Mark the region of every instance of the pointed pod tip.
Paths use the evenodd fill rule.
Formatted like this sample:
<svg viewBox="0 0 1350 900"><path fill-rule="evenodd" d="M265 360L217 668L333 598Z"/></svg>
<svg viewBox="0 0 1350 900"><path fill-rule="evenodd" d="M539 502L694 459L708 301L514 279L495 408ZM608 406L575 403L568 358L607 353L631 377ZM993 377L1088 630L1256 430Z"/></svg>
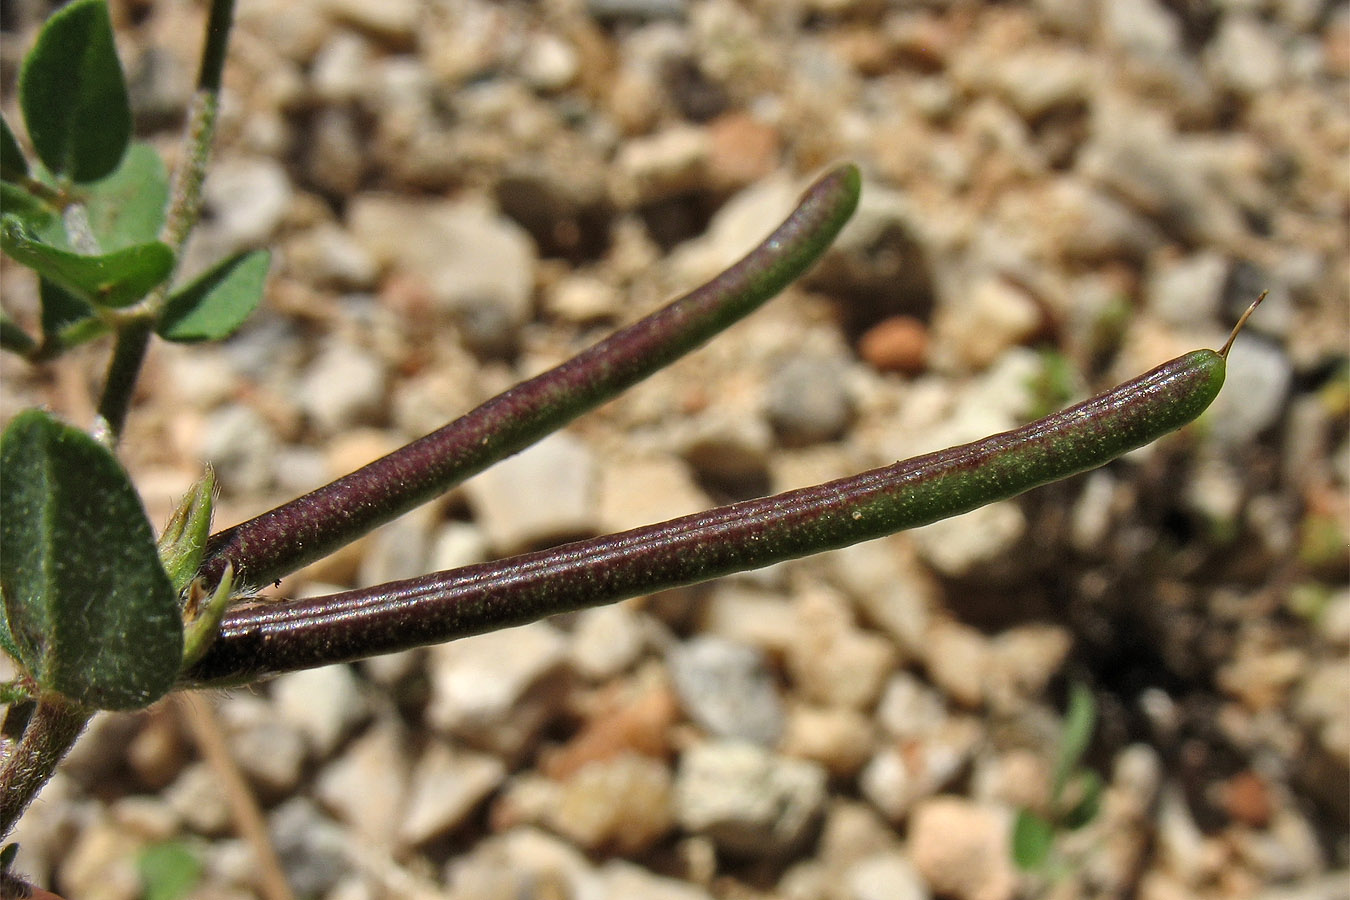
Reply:
<svg viewBox="0 0 1350 900"><path fill-rule="evenodd" d="M1238 335L1254 312L1266 298L1269 292L1268 290L1262 292L1241 315L1232 330L1227 340L1217 353L1221 358L1226 359Z"/></svg>

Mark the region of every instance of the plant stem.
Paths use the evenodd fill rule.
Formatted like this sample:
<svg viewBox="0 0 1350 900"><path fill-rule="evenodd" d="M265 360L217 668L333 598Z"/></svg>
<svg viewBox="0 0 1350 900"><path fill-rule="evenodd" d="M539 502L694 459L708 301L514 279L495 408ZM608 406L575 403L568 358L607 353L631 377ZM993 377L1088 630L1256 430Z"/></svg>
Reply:
<svg viewBox="0 0 1350 900"><path fill-rule="evenodd" d="M98 410L101 426L106 428L110 444L115 445L123 430L142 363L147 351L152 328L149 319L139 318L128 322L118 330Z"/></svg>
<svg viewBox="0 0 1350 900"><path fill-rule="evenodd" d="M61 698L47 696L39 699L20 740L0 762L0 837L8 836L22 813L50 778L59 762L74 743L92 715L91 711Z"/></svg>
<svg viewBox="0 0 1350 900"><path fill-rule="evenodd" d="M196 90L190 108L183 143L183 157L174 173L169 206L160 238L175 252L175 265L188 236L200 217L201 194L217 118L222 78L233 14L234 0L211 0ZM110 431L109 438L115 444L121 433L155 320L168 294L171 275L147 297L125 312L120 320L113 357L99 407L100 415Z"/></svg>
<svg viewBox="0 0 1350 900"><path fill-rule="evenodd" d="M204 181L219 107L219 97L233 17L234 0L212 0L208 18L196 90L190 109L184 141L184 157L175 171L171 195L171 203L161 237L177 254L200 217L201 188Z"/></svg>
<svg viewBox="0 0 1350 900"><path fill-rule="evenodd" d="M243 605L227 612L216 640L186 676L186 685L223 684L432 644L826 551L952 516L1095 467L1189 422L1209 405L1222 383L1221 358L1209 350L1176 359L1107 393L1015 430L820 485L725 506L658 524L506 559L360 590L301 600Z"/></svg>
<svg viewBox="0 0 1350 900"><path fill-rule="evenodd" d="M487 466L518 451L665 366L746 315L800 276L827 248L857 206L860 178L857 168L847 164L828 173L811 186L788 219L748 255L715 279L555 368L496 397L456 421L332 483L211 538L201 572L207 585L214 584L230 562L238 584L257 587L321 558L426 501Z"/></svg>

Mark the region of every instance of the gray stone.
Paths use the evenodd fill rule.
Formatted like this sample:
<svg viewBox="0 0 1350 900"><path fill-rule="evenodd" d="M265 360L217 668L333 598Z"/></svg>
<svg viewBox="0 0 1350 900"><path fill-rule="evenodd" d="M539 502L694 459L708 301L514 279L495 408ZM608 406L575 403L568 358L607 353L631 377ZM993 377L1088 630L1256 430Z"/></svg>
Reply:
<svg viewBox="0 0 1350 900"><path fill-rule="evenodd" d="M694 721L718 738L735 738L768 747L777 742L784 728L784 713L773 676L763 653L751 647L714 637L696 637L673 648L668 657L672 679L683 706Z"/></svg>
<svg viewBox="0 0 1350 900"><path fill-rule="evenodd" d="M268 793L291 794L299 784L307 757L307 741L299 728L281 719L272 705L257 697L234 695L224 699L217 708L221 723L225 727L231 752L239 766L255 785Z"/></svg>
<svg viewBox="0 0 1350 900"><path fill-rule="evenodd" d="M664 19L682 20L687 16L688 0L587 0L586 9L591 16L599 20L620 19L631 19L639 21L650 21Z"/></svg>
<svg viewBox="0 0 1350 900"><path fill-rule="evenodd" d="M503 783L506 773L505 764L496 757L453 748L442 742L431 742L424 750L414 766L409 780L408 796L398 824L398 838L404 844L415 845L434 839L454 830L470 815L479 804Z"/></svg>
<svg viewBox="0 0 1350 900"><path fill-rule="evenodd" d="M1026 531L1027 522L1020 506L1011 501L1002 501L979 508L967 513L914 529L911 535L923 559L943 574L953 577L965 575L978 566L1000 558L1014 547Z"/></svg>
<svg viewBox="0 0 1350 900"><path fill-rule="evenodd" d="M1252 338L1235 342L1229 355L1225 387L1207 413L1212 433L1215 439L1230 447L1249 446L1260 433L1274 425L1284 411L1294 375L1291 359L1282 348L1270 342Z"/></svg>
<svg viewBox="0 0 1350 900"><path fill-rule="evenodd" d="M309 78L309 82L319 99L328 104L341 104L355 100L367 89L372 53L370 41L357 33L341 29L332 31L312 61Z"/></svg>
<svg viewBox="0 0 1350 900"><path fill-rule="evenodd" d="M315 794L327 807L333 810L364 840L380 846L390 846L405 815L408 762L405 745L406 739L401 727L390 723L378 722L347 747L342 755L323 770L316 783Z"/></svg>
<svg viewBox="0 0 1350 900"><path fill-rule="evenodd" d="M499 553L517 551L531 544L575 537L594 532L596 464L589 446L567 433L552 434L524 451L497 464L466 484L465 490L478 522L492 547Z"/></svg>
<svg viewBox="0 0 1350 900"><path fill-rule="evenodd" d="M316 758L326 758L346 735L368 715L368 704L349 665L334 665L283 675L270 683L271 695L282 718L296 726L305 734Z"/></svg>
<svg viewBox="0 0 1350 900"><path fill-rule="evenodd" d="M227 833L232 823L231 810L225 790L213 769L205 763L194 763L185 768L163 794L165 800L188 828L199 834L214 836Z"/></svg>
<svg viewBox="0 0 1350 900"><path fill-rule="evenodd" d="M602 681L612 677L629 668L639 657L643 651L646 641L642 617L627 604L620 603L584 610L579 614L569 642L568 654L572 668L580 674L595 681Z"/></svg>
<svg viewBox="0 0 1350 900"><path fill-rule="evenodd" d="M281 223L292 200L293 191L286 171L276 160L227 156L213 163L203 188L203 198L212 215L212 228L221 243L231 249L243 249L266 244Z"/></svg>
<svg viewBox="0 0 1350 900"><path fill-rule="evenodd" d="M1182 40L1181 23L1164 5L1156 0L1116 0L1102 5L1102 22L1105 35L1108 40L1130 53L1143 56L1158 58L1170 57L1180 52Z"/></svg>
<svg viewBox="0 0 1350 900"><path fill-rule="evenodd" d="M845 383L846 366L841 359L806 355L792 357L771 374L766 390L766 415L785 443L796 445L809 444L836 439L845 429L853 416L852 399Z"/></svg>
<svg viewBox="0 0 1350 900"><path fill-rule="evenodd" d="M337 20L347 22L393 43L402 45L413 41L422 16L423 5L415 0L386 0L380 3L372 4L356 0L323 0L323 6L328 15Z"/></svg>
<svg viewBox="0 0 1350 900"><path fill-rule="evenodd" d="M265 493L272 484L274 459L280 443L270 423L251 407L239 403L219 407L208 417L203 429L204 439L200 452L214 466L220 483L229 485L231 491L244 495Z"/></svg>
<svg viewBox="0 0 1350 900"><path fill-rule="evenodd" d="M1091 137L1080 153L1080 169L1085 175L1124 198L1132 207L1148 216L1167 233L1199 244L1228 245L1238 240L1245 232L1244 224L1224 185L1223 173L1202 140L1179 136L1163 114L1132 102L1101 102L1092 111Z"/></svg>
<svg viewBox="0 0 1350 900"><path fill-rule="evenodd" d="M377 529L368 536L365 552L358 573L358 585L371 586L418 576L434 570L429 564L431 533L438 518L438 511L433 504L426 504Z"/></svg>
<svg viewBox="0 0 1350 900"><path fill-rule="evenodd" d="M295 391L294 400L323 434L333 434L361 424L369 424L377 420L384 410L386 375L383 362L368 349L340 340L329 343L308 366Z"/></svg>
<svg viewBox="0 0 1350 900"><path fill-rule="evenodd" d="M532 36L523 53L520 65L520 74L530 86L538 90L551 92L564 89L576 79L580 68L580 58L575 48L559 36L547 32Z"/></svg>
<svg viewBox="0 0 1350 900"><path fill-rule="evenodd" d="M888 735L903 740L921 739L933 735L947 718L947 712L940 696L912 673L902 671L892 676L888 681L876 711L877 720Z"/></svg>
<svg viewBox="0 0 1350 900"><path fill-rule="evenodd" d="M906 857L898 853L885 853L868 857L852 866L844 875L845 891L841 896L847 900L927 900L930 896L927 886L912 862Z"/></svg>
<svg viewBox="0 0 1350 900"><path fill-rule="evenodd" d="M360 195L353 201L349 216L350 228L357 239L377 261L423 280L437 306L457 319L463 339L472 349L489 354L503 353L515 345L516 331L531 315L536 254L533 242L522 228L484 205L467 201L456 203L417 201L382 195Z"/></svg>
<svg viewBox="0 0 1350 900"><path fill-rule="evenodd" d="M602 889L606 892L599 896L605 900L629 900L636 897L645 900L712 900L712 895L702 888L689 883L656 875L634 864L621 860L612 860L600 868Z"/></svg>
<svg viewBox="0 0 1350 900"><path fill-rule="evenodd" d="M922 645L934 607L940 602L940 588L929 571L916 557L912 544L906 536L898 536L854 545L826 555L835 581L848 593L866 621L888 634L906 654L915 654Z"/></svg>
<svg viewBox="0 0 1350 900"><path fill-rule="evenodd" d="M289 887L299 896L322 896L354 868L349 860L344 836L341 828L323 814L311 799L296 797L273 809L268 817L268 830L272 845L281 861Z"/></svg>
<svg viewBox="0 0 1350 900"><path fill-rule="evenodd" d="M1207 46L1207 61L1209 70L1220 83L1242 95L1250 97L1275 89L1284 78L1284 50L1269 28L1251 15L1235 12L1224 14L1217 33Z"/></svg>
<svg viewBox="0 0 1350 900"><path fill-rule="evenodd" d="M545 815L546 822L551 828L585 849L631 856L647 850L671 830L674 823L671 776L665 762L627 751L611 758L593 761L574 772L561 783Z"/></svg>
<svg viewBox="0 0 1350 900"><path fill-rule="evenodd" d="M715 742L692 747L682 755L676 782L677 818L686 829L709 836L721 849L733 854L752 857L775 857L791 851L807 838L820 813L825 799L826 773L819 765L775 756L752 744L740 742Z"/></svg>
<svg viewBox="0 0 1350 900"><path fill-rule="evenodd" d="M972 720L957 718L948 721L932 734L918 740L892 743L882 747L865 766L859 777L859 786L863 795L880 813L893 822L905 821L918 802L935 794L950 784L968 765L980 736L980 729Z"/></svg>
<svg viewBox="0 0 1350 900"><path fill-rule="evenodd" d="M453 858L447 867L445 881L456 900L511 900L522 897L546 896L586 898L604 896L598 874L582 853L560 839L533 827L518 827L479 843L469 854Z"/></svg>
<svg viewBox="0 0 1350 900"><path fill-rule="evenodd" d="M556 629L546 623L538 622L471 637L430 648L429 663L432 695L425 715L429 724L483 748L510 755L520 751L555 712L543 689L565 659L566 639Z"/></svg>
<svg viewBox="0 0 1350 900"><path fill-rule="evenodd" d="M934 893L960 900L1010 900L1015 896L1018 879L1008 847L1011 820L1007 812L975 804L958 797L937 797L923 803L914 812L909 825L909 845L914 864Z"/></svg>
<svg viewBox="0 0 1350 900"><path fill-rule="evenodd" d="M1190 256L1169 260L1151 270L1146 290L1149 310L1171 325L1192 327L1212 321L1220 311L1224 287L1230 274L1230 262L1226 256L1216 251L1204 250Z"/></svg>
<svg viewBox="0 0 1350 900"><path fill-rule="evenodd" d="M480 528L471 523L453 521L442 524L433 535L428 553L427 571L444 571L484 561L489 558L487 541Z"/></svg>

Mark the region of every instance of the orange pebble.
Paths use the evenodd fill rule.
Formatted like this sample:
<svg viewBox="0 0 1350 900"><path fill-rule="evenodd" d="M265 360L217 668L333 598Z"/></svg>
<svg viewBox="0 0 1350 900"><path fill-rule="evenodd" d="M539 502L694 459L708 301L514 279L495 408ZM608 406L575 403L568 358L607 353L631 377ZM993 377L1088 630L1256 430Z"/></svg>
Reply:
<svg viewBox="0 0 1350 900"><path fill-rule="evenodd" d="M911 316L900 315L885 319L874 325L863 334L859 342L859 353L866 362L879 371L904 373L912 376L924 370L926 363L928 335L926 326L919 320Z"/></svg>

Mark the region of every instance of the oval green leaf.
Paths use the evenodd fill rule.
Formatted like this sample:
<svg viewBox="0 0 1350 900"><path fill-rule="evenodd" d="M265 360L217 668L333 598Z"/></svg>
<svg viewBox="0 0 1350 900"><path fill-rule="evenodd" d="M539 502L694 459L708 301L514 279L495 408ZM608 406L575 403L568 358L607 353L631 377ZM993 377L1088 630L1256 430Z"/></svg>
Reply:
<svg viewBox="0 0 1350 900"><path fill-rule="evenodd" d="M1070 776L1083 757L1090 745L1096 725L1096 703L1092 690L1080 682L1073 682L1071 686L1061 739L1052 777L1052 797L1057 802Z"/></svg>
<svg viewBox="0 0 1350 900"><path fill-rule="evenodd" d="M91 229L101 248L111 251L157 240L164 222L169 192L169 177L163 161L158 152L148 144L138 142L131 145L117 169L107 177L88 186L84 199Z"/></svg>
<svg viewBox="0 0 1350 900"><path fill-rule="evenodd" d="M270 259L269 252L260 250L238 254L223 261L168 298L157 332L166 340L187 343L222 339L236 330L260 302Z"/></svg>
<svg viewBox="0 0 1350 900"><path fill-rule="evenodd" d="M23 663L41 687L95 708L119 710L143 708L165 694L175 681L182 655L182 629L175 593L159 562L153 531L134 488L110 451L83 432L58 422L42 411L32 410L17 415L0 438L0 583L9 627Z"/></svg>
<svg viewBox="0 0 1350 900"><path fill-rule="evenodd" d="M1018 813L1012 834L1012 852L1013 858L1018 867L1025 871L1033 871L1039 869L1047 860L1054 838L1054 826L1043 817L1023 808Z"/></svg>
<svg viewBox="0 0 1350 900"><path fill-rule="evenodd" d="M7 181L16 182L27 176L29 171L27 161L6 119L0 115L0 179Z"/></svg>
<svg viewBox="0 0 1350 900"><path fill-rule="evenodd" d="M79 182L95 181L116 169L131 138L132 118L127 89L114 44L111 22L105 0L75 0L53 14L45 23L32 50L25 58L19 80L20 103L28 133L39 158L53 172Z"/></svg>
<svg viewBox="0 0 1350 900"><path fill-rule="evenodd" d="M65 230L58 210L24 188L12 183L0 181L0 208L6 216L11 216L20 221L27 232L46 243L62 246L65 242Z"/></svg>
<svg viewBox="0 0 1350 900"><path fill-rule="evenodd" d="M0 312L0 348L22 355L26 355L36 349L37 342L15 322L2 312Z"/></svg>
<svg viewBox="0 0 1350 900"><path fill-rule="evenodd" d="M41 319L44 345L43 350L44 355L72 347L106 333L109 327L96 313L91 305L43 277L39 283L39 295L41 303Z"/></svg>
<svg viewBox="0 0 1350 900"><path fill-rule="evenodd" d="M79 297L98 306L118 308L138 301L171 273L174 262L173 253L167 245L157 241L135 245L97 256L79 254L53 246L40 240L27 229L17 217L6 215L0 223L0 246L6 254Z"/></svg>

